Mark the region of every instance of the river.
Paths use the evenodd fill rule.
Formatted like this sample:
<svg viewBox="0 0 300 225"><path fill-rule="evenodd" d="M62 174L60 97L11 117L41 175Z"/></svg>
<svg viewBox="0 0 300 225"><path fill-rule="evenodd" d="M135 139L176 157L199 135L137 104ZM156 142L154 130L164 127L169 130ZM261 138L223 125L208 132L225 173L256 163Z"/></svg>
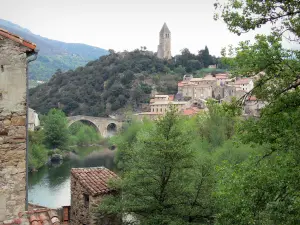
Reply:
<svg viewBox="0 0 300 225"><path fill-rule="evenodd" d="M39 169L37 172L29 173L28 180L28 199L30 203L36 204L52 208L58 208L62 206L70 205L70 172L71 168L86 167L96 167L103 166L114 171L115 171L115 167L113 159L115 152L102 147L96 146L98 147L90 147L78 148L75 150L79 153L78 155L72 154L69 159L64 160L61 164L57 164L47 165Z"/></svg>

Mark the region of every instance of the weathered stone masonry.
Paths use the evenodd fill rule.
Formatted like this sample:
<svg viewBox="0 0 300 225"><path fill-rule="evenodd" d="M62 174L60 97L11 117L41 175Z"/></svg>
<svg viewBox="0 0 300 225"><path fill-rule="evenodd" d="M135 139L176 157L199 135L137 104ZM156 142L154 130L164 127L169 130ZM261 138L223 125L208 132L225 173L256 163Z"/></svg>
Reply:
<svg viewBox="0 0 300 225"><path fill-rule="evenodd" d="M105 215L100 221L95 211L105 195L112 194L112 190L110 190L107 183L109 179L118 177L113 172L103 167L93 167L91 168L73 168L71 171L71 221L70 225L90 225L103 224L116 225L121 224L119 217L109 215L111 216Z"/></svg>
<svg viewBox="0 0 300 225"><path fill-rule="evenodd" d="M27 58L33 49L26 47L22 44L23 40L7 32L11 36L13 40L7 37L1 35L4 31L0 29L0 115L0 223L5 220L11 219L16 217L18 213L25 210L26 198L26 113L26 104Z"/></svg>

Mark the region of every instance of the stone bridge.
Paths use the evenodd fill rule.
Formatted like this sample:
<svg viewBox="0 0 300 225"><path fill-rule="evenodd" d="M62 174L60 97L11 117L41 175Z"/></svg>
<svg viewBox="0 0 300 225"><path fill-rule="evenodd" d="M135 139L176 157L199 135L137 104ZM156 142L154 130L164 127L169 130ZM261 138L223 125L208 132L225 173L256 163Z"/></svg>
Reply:
<svg viewBox="0 0 300 225"><path fill-rule="evenodd" d="M87 121L91 123L95 126L102 137L107 137L116 132L122 127L123 122L120 121L116 119L110 118L86 116L82 115L76 115L78 116L74 116L68 117L68 126L69 126L75 122L80 121Z"/></svg>

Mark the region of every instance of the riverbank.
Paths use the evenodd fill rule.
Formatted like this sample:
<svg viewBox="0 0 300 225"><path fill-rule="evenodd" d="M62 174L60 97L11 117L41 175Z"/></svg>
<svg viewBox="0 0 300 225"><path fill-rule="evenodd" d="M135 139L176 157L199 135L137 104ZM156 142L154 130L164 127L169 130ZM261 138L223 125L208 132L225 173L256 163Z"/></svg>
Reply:
<svg viewBox="0 0 300 225"><path fill-rule="evenodd" d="M33 173L29 173L28 182L28 200L33 204L45 206L51 208L58 208L64 205L70 205L70 172L71 168L79 168L98 167L103 166L113 171L116 171L116 167L114 163L114 159L115 151L111 151L109 148L102 146L98 147L98 149L94 147L87 147L78 149L74 149L80 152L85 152L85 154L76 154L70 151L68 156L62 161L58 164L54 164L46 165L42 167L37 171Z"/></svg>
<svg viewBox="0 0 300 225"><path fill-rule="evenodd" d="M67 160L71 158L73 159L77 158L77 159L88 156L89 154L97 152L103 152L104 155L111 155L115 154L113 153L114 147L111 151L110 146L109 146L107 141L103 141L100 143L98 143L80 146L77 145L69 146L68 149L62 150L58 149L48 150L48 159L46 160L45 161L43 165L40 164L40 166L36 168L29 168L29 172L33 173L38 171L41 167L49 165L57 164L61 164L64 160Z"/></svg>

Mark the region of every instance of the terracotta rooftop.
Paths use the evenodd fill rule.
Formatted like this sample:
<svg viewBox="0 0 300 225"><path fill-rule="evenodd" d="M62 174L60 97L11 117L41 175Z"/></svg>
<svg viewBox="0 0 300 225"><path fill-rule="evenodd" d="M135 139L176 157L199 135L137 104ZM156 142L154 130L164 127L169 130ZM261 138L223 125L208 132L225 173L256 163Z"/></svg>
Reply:
<svg viewBox="0 0 300 225"><path fill-rule="evenodd" d="M197 114L200 110L200 109L193 107L191 108L184 109L183 114L184 115L188 115L186 116L193 115Z"/></svg>
<svg viewBox="0 0 300 225"><path fill-rule="evenodd" d="M252 80L248 78L242 78L238 80L234 83L239 85L242 84L250 84L248 83Z"/></svg>
<svg viewBox="0 0 300 225"><path fill-rule="evenodd" d="M36 48L36 44L30 42L25 40L21 37L11 33L4 29L0 28L0 35L7 38L11 39L11 40L21 44L22 45L32 50L35 50Z"/></svg>
<svg viewBox="0 0 300 225"><path fill-rule="evenodd" d="M169 101L173 101L175 96L173 95L169 95Z"/></svg>
<svg viewBox="0 0 300 225"><path fill-rule="evenodd" d="M257 100L256 96L249 96L247 100L250 101L257 101Z"/></svg>
<svg viewBox="0 0 300 225"><path fill-rule="evenodd" d="M179 82L178 83L178 87L180 87L184 86L183 82L181 81Z"/></svg>
<svg viewBox="0 0 300 225"><path fill-rule="evenodd" d="M73 168L71 169L71 173L74 177L78 179L78 180L84 188L86 188L91 195L94 196L111 192L112 191L108 186L108 181L113 178L118 178L118 177L115 173L104 167L93 167L89 168Z"/></svg>
<svg viewBox="0 0 300 225"><path fill-rule="evenodd" d="M56 210L45 208L41 208L39 209L35 209L31 211L26 211L22 213L19 213L19 218L11 220L7 220L2 222L0 222L0 225L60 225L61 223L58 217Z"/></svg>
<svg viewBox="0 0 300 225"><path fill-rule="evenodd" d="M220 78L228 78L228 74L216 74L215 76L217 79Z"/></svg>

